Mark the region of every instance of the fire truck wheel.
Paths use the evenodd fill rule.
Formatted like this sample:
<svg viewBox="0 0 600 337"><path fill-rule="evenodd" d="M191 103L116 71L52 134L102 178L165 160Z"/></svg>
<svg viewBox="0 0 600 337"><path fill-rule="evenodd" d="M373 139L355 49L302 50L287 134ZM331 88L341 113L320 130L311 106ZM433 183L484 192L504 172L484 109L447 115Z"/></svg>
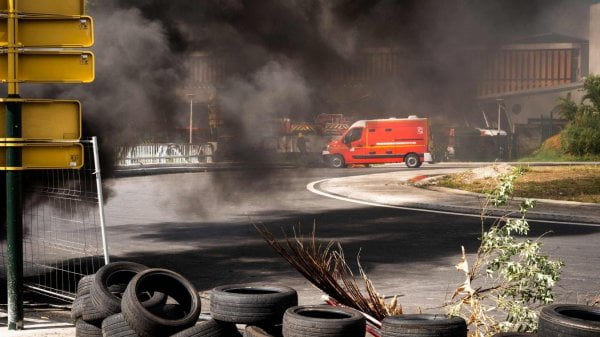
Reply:
<svg viewBox="0 0 600 337"><path fill-rule="evenodd" d="M344 158L340 155L335 155L330 158L330 166L334 168L342 168L346 166L345 163Z"/></svg>
<svg viewBox="0 0 600 337"><path fill-rule="evenodd" d="M419 155L413 154L415 153L411 153L407 155L406 155L404 159L406 166L410 168L416 168L420 167L422 163L421 162L418 156Z"/></svg>

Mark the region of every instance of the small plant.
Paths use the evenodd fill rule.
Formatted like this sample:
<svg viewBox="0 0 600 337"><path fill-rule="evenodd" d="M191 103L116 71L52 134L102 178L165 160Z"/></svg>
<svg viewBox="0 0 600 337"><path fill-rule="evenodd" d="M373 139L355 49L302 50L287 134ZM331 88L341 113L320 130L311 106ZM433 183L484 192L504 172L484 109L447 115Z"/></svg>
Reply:
<svg viewBox="0 0 600 337"><path fill-rule="evenodd" d="M488 205L506 209L505 215L495 220L491 227L486 231L482 228L481 244L471 265L468 260L463 247L461 261L456 267L465 274L466 279L454 293L450 302L445 305L449 314L463 317L471 327L471 334L478 337L489 336L501 331L523 331L532 332L537 329L537 309L542 305L552 303L554 299L552 290L559 278L563 262L551 260L540 252L542 244L539 240L518 240L514 235L527 235L530 228L526 218L527 212L535 206L535 201L528 199L521 202L518 216L513 218L508 207L517 177L523 174L523 170L517 168L511 173L500 177L498 185L487 197L487 201L482 210L482 227L487 216Z"/></svg>

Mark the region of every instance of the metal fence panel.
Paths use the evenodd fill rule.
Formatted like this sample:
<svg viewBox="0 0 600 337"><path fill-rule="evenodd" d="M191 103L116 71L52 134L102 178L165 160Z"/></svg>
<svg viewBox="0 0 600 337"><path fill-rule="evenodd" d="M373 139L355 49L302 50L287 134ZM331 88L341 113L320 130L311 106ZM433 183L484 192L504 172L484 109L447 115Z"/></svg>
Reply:
<svg viewBox="0 0 600 337"><path fill-rule="evenodd" d="M24 236L23 246L25 287L36 292L67 301L71 301L75 296L77 281L83 276L95 273L104 263L104 252L102 242L98 191L96 183L93 147L91 140L83 140L86 164L81 170L57 170L27 171L24 177L24 201L23 214ZM0 278L6 278L6 245L5 238L0 238L1 251Z"/></svg>

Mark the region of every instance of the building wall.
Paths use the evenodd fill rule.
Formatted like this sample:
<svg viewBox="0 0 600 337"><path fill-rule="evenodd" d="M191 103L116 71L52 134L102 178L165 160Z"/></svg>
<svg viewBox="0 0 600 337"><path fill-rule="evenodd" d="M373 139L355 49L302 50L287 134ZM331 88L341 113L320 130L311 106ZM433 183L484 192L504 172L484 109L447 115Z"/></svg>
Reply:
<svg viewBox="0 0 600 337"><path fill-rule="evenodd" d="M590 73L595 74L600 74L600 2L595 2L590 7L589 34L589 56L590 54L589 69Z"/></svg>
<svg viewBox="0 0 600 337"><path fill-rule="evenodd" d="M565 97L570 93L573 100L579 102L583 95L582 84L577 84L552 90L541 90L535 91L525 94L506 96L502 98L506 109L512 130L516 124L528 124L531 119L539 119L542 115L548 119L553 110L553 118L557 119L562 118L555 109L561 97ZM487 102L494 102L495 100L487 100ZM491 116L495 116L492 111Z"/></svg>
<svg viewBox="0 0 600 337"><path fill-rule="evenodd" d="M478 71L481 76L477 90L477 95L482 96L541 88L553 87L579 81L581 74L580 46L574 47L569 44L562 46L549 44L545 47L541 46L534 49L533 45L528 47L498 50L494 52L480 51L474 59L481 60Z"/></svg>

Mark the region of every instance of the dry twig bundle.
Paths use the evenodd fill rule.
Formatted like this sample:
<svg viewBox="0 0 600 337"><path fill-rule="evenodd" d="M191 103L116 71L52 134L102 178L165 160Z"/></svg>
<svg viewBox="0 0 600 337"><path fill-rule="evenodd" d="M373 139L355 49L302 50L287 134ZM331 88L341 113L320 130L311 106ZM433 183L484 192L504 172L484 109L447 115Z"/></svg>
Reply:
<svg viewBox="0 0 600 337"><path fill-rule="evenodd" d="M402 314L402 307L397 301L396 295L389 303L378 294L373 284L368 278L358 261L360 275L364 283L364 293L346 261L340 243L330 242L324 246L316 243L314 226L309 241L300 233L296 233L294 228L294 239L289 238L285 233L285 238L281 244L264 225L254 225L257 230L269 245L293 267L315 286L341 304L353 308L373 317L380 321L386 316Z"/></svg>

